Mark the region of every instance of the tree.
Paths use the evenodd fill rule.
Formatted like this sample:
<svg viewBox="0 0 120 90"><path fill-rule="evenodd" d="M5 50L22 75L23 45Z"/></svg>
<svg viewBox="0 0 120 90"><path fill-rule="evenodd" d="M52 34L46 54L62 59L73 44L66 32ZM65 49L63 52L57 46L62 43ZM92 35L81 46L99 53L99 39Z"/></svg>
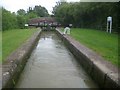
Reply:
<svg viewBox="0 0 120 90"><path fill-rule="evenodd" d="M35 6L34 8L30 7L29 6L27 13L24 9L20 9L17 11L17 15L15 12L11 13L11 12L3 8L2 9L2 27L3 31L6 30L8 30L16 28L24 28L25 23L28 23L29 19L40 17L44 17L49 15L47 9L45 7L39 6Z"/></svg>
<svg viewBox="0 0 120 90"><path fill-rule="evenodd" d="M23 29L26 22L25 23L26 19L25 17L21 15L17 15L17 23L19 27L19 28Z"/></svg>
<svg viewBox="0 0 120 90"><path fill-rule="evenodd" d="M5 10L7 9L2 8L2 27L3 31L6 30L11 29L19 27L18 26L16 23L17 23L17 19L15 14L10 12L10 11Z"/></svg>
<svg viewBox="0 0 120 90"><path fill-rule="evenodd" d="M19 9L17 12L18 15L25 15L26 13L27 12L23 9Z"/></svg>
<svg viewBox="0 0 120 90"><path fill-rule="evenodd" d="M35 6L33 10L35 14L36 13L39 17L45 17L49 15L48 12L45 7L43 7L39 5L40 6Z"/></svg>
<svg viewBox="0 0 120 90"><path fill-rule="evenodd" d="M2 7L0 7L0 32L2 29Z"/></svg>
<svg viewBox="0 0 120 90"><path fill-rule="evenodd" d="M73 3L63 2L57 2L55 6L54 8L53 6L53 12L52 12L53 14L56 18L56 20L64 25L71 23L72 23L74 27L88 28L92 28L102 30L106 30L106 19L108 16L112 16L113 18L113 29L114 31L118 31L117 26L118 28L118 18L117 20L118 16L117 17L118 13L118 9L117 8L119 7L117 3L118 2L93 2L95 3L91 2L77 2Z"/></svg>

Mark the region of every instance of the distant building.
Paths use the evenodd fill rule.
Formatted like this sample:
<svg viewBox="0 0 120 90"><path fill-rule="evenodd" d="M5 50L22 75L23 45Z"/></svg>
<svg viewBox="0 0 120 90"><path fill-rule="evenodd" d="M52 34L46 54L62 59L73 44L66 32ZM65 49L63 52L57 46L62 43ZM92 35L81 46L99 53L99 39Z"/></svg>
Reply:
<svg viewBox="0 0 120 90"><path fill-rule="evenodd" d="M41 28L49 26L52 27L56 27L58 24L58 22L56 22L55 18L51 17L41 17L39 18L34 18L29 20L28 25L31 26L41 27Z"/></svg>

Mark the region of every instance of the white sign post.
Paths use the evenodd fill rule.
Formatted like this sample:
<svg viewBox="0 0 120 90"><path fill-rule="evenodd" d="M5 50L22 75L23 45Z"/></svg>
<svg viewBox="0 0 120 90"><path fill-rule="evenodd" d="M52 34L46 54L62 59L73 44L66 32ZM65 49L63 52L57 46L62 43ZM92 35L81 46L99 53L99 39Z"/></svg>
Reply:
<svg viewBox="0 0 120 90"><path fill-rule="evenodd" d="M25 24L26 27L28 27L28 24Z"/></svg>
<svg viewBox="0 0 120 90"><path fill-rule="evenodd" d="M69 24L70 27L72 27L72 24Z"/></svg>
<svg viewBox="0 0 120 90"><path fill-rule="evenodd" d="M110 17L107 17L107 32L110 32L111 34L112 28L112 17L108 16Z"/></svg>

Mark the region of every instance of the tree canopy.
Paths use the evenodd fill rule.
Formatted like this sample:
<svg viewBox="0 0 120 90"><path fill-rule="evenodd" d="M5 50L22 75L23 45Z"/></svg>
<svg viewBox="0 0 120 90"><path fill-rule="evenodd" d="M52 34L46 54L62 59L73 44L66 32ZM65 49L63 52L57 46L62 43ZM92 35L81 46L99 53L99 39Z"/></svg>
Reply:
<svg viewBox="0 0 120 90"><path fill-rule="evenodd" d="M60 23L64 25L72 23L74 27L87 28L92 28L96 29L105 30L106 28L106 20L108 16L112 16L113 20L113 27L114 31L118 31L118 15L117 17L118 13L118 2L76 2L74 3L70 2L72 3L64 2L57 2L55 6L54 8L53 6L53 12L52 12L56 18Z"/></svg>
<svg viewBox="0 0 120 90"><path fill-rule="evenodd" d="M119 7L119 3L117 2L71 2L69 3L65 1L67 0L61 0L58 2L55 3L57 4L53 7L53 11L51 12L54 14L50 16L57 18L55 19L64 26L64 25L73 24L73 27L86 28L90 28L102 30L106 30L106 20L108 16L112 16L113 20L113 30L118 32L118 24L119 20L118 19ZM49 16L48 12L46 8L41 6L42 5L37 5L33 7L29 7L26 12L24 9L20 9L16 12L18 13L12 13L9 11L3 8L2 9L2 26L3 30L6 30L14 28L24 28L24 25L26 22L27 24L30 19L40 17L45 17Z"/></svg>
<svg viewBox="0 0 120 90"><path fill-rule="evenodd" d="M18 28L22 28L20 29L24 28L25 23L29 23L27 22L32 18L41 17L45 17L49 16L48 12L46 8L39 5L38 7L36 4L36 6L32 8L33 7L29 7L27 11L23 10L25 9L20 9L16 12L18 13L13 13L15 12L12 13L4 8L2 6L2 29L3 31L6 30Z"/></svg>

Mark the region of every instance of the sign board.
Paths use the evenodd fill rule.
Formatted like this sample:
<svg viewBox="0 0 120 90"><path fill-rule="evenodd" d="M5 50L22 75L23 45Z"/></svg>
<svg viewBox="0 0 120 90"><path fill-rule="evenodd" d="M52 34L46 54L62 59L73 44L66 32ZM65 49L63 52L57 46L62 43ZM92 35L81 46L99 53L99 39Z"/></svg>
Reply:
<svg viewBox="0 0 120 90"><path fill-rule="evenodd" d="M108 16L110 17L107 17L107 21L111 22L112 21L112 17Z"/></svg>
<svg viewBox="0 0 120 90"><path fill-rule="evenodd" d="M107 32L110 32L111 34L112 28L112 17L110 16L108 17L107 18Z"/></svg>
<svg viewBox="0 0 120 90"><path fill-rule="evenodd" d="M69 24L70 27L72 27L72 24Z"/></svg>
<svg viewBox="0 0 120 90"><path fill-rule="evenodd" d="M28 24L25 24L25 26L28 26Z"/></svg>

